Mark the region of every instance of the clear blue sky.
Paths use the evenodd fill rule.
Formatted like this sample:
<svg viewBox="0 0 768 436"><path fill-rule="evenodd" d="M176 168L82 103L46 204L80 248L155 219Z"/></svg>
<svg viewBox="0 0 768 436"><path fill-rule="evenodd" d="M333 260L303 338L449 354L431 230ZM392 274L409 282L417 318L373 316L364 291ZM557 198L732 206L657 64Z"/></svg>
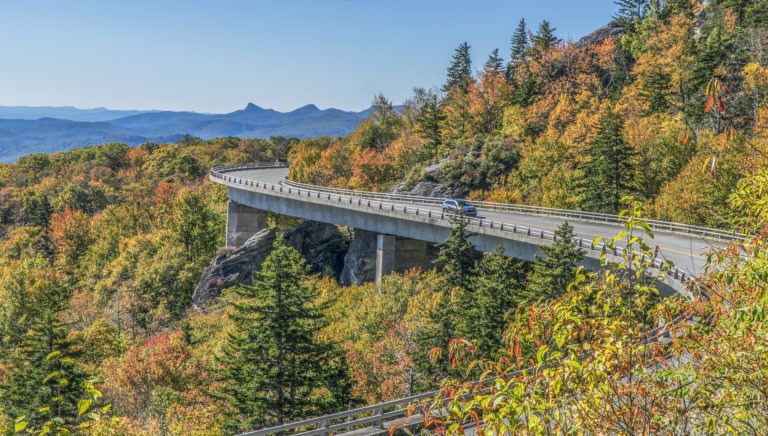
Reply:
<svg viewBox="0 0 768 436"><path fill-rule="evenodd" d="M616 9L612 0L277 0L127 0L3 0L0 4L0 105L69 105L84 108L104 106L115 109L161 109L223 113L244 107L249 102L283 111L313 103L322 108L335 107L347 110L362 110L371 104L374 94L380 92L398 104L410 95L414 86L430 87L440 85L455 46L465 40L471 43L474 66L478 69L495 46L506 56L510 37L520 18L524 18L533 29L545 18L557 28L558 37L575 40L608 22Z"/></svg>

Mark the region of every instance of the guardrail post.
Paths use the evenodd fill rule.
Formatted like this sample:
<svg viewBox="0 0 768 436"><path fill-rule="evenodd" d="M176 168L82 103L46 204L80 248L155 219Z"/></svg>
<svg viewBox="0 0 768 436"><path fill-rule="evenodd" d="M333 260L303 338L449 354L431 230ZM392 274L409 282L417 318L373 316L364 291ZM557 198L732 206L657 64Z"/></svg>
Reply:
<svg viewBox="0 0 768 436"><path fill-rule="evenodd" d="M380 419L373 421L373 427L383 428L383 421ZM374 411L374 416L380 416L383 414L383 410L384 409L380 408Z"/></svg>
<svg viewBox="0 0 768 436"><path fill-rule="evenodd" d="M532 228L528 227L527 234L527 236L531 236L531 229Z"/></svg>

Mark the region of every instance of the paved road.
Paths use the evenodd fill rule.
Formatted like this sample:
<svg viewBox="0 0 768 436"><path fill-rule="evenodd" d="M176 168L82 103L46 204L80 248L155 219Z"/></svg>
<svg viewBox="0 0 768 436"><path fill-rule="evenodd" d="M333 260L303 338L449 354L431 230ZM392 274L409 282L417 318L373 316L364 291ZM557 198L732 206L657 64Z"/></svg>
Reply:
<svg viewBox="0 0 768 436"><path fill-rule="evenodd" d="M659 247L660 256L671 261L682 270L695 274L699 272L705 263L705 254L709 248L720 248L726 245L721 242L706 239L699 236L695 236L657 231L653 240L647 240L648 245ZM559 217L536 216L518 213L480 210L477 217L491 219L507 223L523 225L545 230L554 230L562 223L563 219ZM589 222L570 219L569 223L573 226L577 237L583 237L587 239L593 239L597 237L610 238L622 229L618 224ZM251 169L229 172L228 175L256 181L278 184L288 175L288 168L265 168L263 169ZM432 210L439 213L442 209L437 205L419 205L419 208Z"/></svg>

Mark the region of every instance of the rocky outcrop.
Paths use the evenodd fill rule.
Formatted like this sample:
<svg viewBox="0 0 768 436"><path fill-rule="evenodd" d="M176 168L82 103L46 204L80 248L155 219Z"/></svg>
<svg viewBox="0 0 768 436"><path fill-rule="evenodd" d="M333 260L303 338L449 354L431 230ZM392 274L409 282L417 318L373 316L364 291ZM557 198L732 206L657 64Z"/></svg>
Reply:
<svg viewBox="0 0 768 436"><path fill-rule="evenodd" d="M609 37L620 37L624 32L623 28L614 20L585 36L575 43L574 46L579 49L584 49L600 43Z"/></svg>
<svg viewBox="0 0 768 436"><path fill-rule="evenodd" d="M348 250L344 258L343 269L339 277L339 284L342 286L349 286L375 280L376 254L377 233L364 230L356 229Z"/></svg>
<svg viewBox="0 0 768 436"><path fill-rule="evenodd" d="M228 249L221 252L214 257L211 264L204 269L200 280L193 294L193 305L198 308L216 299L224 289L242 284L251 283L254 275L271 251L276 235L275 229L267 229L256 233L241 246L234 250ZM321 272L338 278L342 271L348 244L347 239L334 225L311 221L305 221L299 225L282 233L286 244L301 253L310 265L313 273Z"/></svg>
<svg viewBox="0 0 768 436"><path fill-rule="evenodd" d="M250 238L240 247L233 250L229 249L221 252L214 257L212 263L204 269L199 282L192 296L194 307L199 308L216 299L224 289L244 283L250 283L253 278L253 274L257 266L261 264L271 251L276 235L275 229L267 229L259 232Z"/></svg>
<svg viewBox="0 0 768 436"><path fill-rule="evenodd" d="M346 238L335 225L312 221L305 221L298 226L283 232L286 245L295 249L303 255L312 268L311 273L321 273L338 278L343 269L345 255L349 245Z"/></svg>
<svg viewBox="0 0 768 436"><path fill-rule="evenodd" d="M469 193L465 188L457 187L450 187L437 183L429 181L422 181L415 185L409 192L411 194L421 196L440 198L463 198Z"/></svg>

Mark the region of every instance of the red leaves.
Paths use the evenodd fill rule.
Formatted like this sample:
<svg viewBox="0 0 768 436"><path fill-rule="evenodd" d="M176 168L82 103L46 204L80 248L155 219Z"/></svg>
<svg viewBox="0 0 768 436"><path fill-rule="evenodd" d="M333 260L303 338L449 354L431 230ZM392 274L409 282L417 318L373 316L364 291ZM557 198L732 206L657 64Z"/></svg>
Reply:
<svg viewBox="0 0 768 436"><path fill-rule="evenodd" d="M710 96L705 109L705 113L709 112L714 102L714 96Z"/></svg>

